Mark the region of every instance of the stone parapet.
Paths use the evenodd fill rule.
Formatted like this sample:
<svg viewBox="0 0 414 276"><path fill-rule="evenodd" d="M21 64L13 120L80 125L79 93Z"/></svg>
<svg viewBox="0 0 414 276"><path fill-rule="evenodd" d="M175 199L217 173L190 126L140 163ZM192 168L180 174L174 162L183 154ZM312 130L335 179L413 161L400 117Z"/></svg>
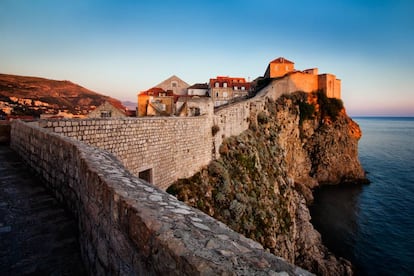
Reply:
<svg viewBox="0 0 414 276"><path fill-rule="evenodd" d="M264 275L310 275L309 273L288 263L282 259L264 251L261 245L231 230L226 226L196 209L189 207L172 196L132 175L112 153L49 131L43 128L13 120L11 132L11 145L44 181L44 182L60 201L64 202L68 208L78 219L82 257L91 275ZM55 127L75 127L60 120ZM80 121L86 124L92 126L94 121Z"/></svg>

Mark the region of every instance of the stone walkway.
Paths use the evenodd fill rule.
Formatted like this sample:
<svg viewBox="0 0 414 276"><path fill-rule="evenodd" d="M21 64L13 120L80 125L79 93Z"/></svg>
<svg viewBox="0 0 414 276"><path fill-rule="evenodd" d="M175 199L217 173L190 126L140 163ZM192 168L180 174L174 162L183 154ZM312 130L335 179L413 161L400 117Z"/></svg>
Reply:
<svg viewBox="0 0 414 276"><path fill-rule="evenodd" d="M0 275L85 275L85 271L80 258L80 252L77 240L77 223L48 192L37 178L33 176L15 152L5 145L0 145Z"/></svg>

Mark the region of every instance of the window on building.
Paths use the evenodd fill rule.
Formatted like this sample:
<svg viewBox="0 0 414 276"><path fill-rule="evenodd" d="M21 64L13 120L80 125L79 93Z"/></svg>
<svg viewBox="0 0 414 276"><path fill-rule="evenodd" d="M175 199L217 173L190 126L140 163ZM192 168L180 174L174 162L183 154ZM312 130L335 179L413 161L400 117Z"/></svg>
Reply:
<svg viewBox="0 0 414 276"><path fill-rule="evenodd" d="M166 93L164 92L162 93L160 93L159 96L161 97L165 97L166 95Z"/></svg>
<svg viewBox="0 0 414 276"><path fill-rule="evenodd" d="M220 87L219 86L219 82L216 82L215 85L216 88Z"/></svg>
<svg viewBox="0 0 414 276"><path fill-rule="evenodd" d="M223 97L227 97L228 96L227 92L223 92Z"/></svg>
<svg viewBox="0 0 414 276"><path fill-rule="evenodd" d="M194 109L194 115L196 116L200 116L201 112L200 111L200 107L199 109L198 107Z"/></svg>
<svg viewBox="0 0 414 276"><path fill-rule="evenodd" d="M176 81L172 81L174 82L171 82L171 86L174 88L175 88L179 85L178 84Z"/></svg>
<svg viewBox="0 0 414 276"><path fill-rule="evenodd" d="M100 117L103 118L110 118L111 116L111 111L101 111Z"/></svg>
<svg viewBox="0 0 414 276"><path fill-rule="evenodd" d="M242 85L241 90L245 90L245 87L243 86Z"/></svg>
<svg viewBox="0 0 414 276"><path fill-rule="evenodd" d="M152 169L146 169L148 170L144 170L140 172L139 173L138 177L141 179L142 179L152 184L153 177L152 176Z"/></svg>
<svg viewBox="0 0 414 276"><path fill-rule="evenodd" d="M225 81L223 84L224 89L225 88L227 88L227 83Z"/></svg>
<svg viewBox="0 0 414 276"><path fill-rule="evenodd" d="M238 87L236 86L234 86L234 90L238 90Z"/></svg>
<svg viewBox="0 0 414 276"><path fill-rule="evenodd" d="M217 93L216 91L216 97L220 96L219 95L218 91Z"/></svg>
<svg viewBox="0 0 414 276"><path fill-rule="evenodd" d="M191 106L190 111L191 116L200 116L201 112L200 113L200 108L196 107L192 107Z"/></svg>

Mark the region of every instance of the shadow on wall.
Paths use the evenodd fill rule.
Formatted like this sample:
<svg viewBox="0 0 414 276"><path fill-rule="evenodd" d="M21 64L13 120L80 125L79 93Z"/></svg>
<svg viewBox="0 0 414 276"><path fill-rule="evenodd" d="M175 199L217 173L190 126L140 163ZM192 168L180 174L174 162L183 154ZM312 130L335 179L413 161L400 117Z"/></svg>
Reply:
<svg viewBox="0 0 414 276"><path fill-rule="evenodd" d="M0 144L6 144L10 142L10 132L11 128L10 121L0 121Z"/></svg>

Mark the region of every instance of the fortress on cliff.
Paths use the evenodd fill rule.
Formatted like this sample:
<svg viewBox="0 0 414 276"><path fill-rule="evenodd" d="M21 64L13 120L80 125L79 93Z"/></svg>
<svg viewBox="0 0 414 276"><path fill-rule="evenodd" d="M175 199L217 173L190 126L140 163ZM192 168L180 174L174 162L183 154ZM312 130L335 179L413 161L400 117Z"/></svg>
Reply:
<svg viewBox="0 0 414 276"><path fill-rule="evenodd" d="M341 80L337 79L335 75L327 73L322 74L318 74L318 68L307 69L302 71L295 70L293 62L281 57L269 62L269 64L264 75L264 79L274 79L274 88L280 93L285 94L299 91L308 92L323 91L328 98L334 98L341 99Z"/></svg>
<svg viewBox="0 0 414 276"><path fill-rule="evenodd" d="M295 69L293 62L281 57L273 60L269 63L263 76L256 78L252 83L241 77L218 76L210 79L208 83L198 83L191 85L174 75L151 88L145 91L141 91L137 96L138 100L137 117L152 116L197 116L203 114L213 113L213 109L225 105L249 98L259 93L269 82L273 85L267 88L272 90L279 95L292 93L298 91L310 93L310 92L321 91L325 93L328 98L341 98L341 82L335 75L327 73L319 74L317 68L308 69L301 71Z"/></svg>
<svg viewBox="0 0 414 276"><path fill-rule="evenodd" d="M279 58L270 63L263 78L267 79L251 98L244 98L254 85L259 85L260 81L250 84L239 78L229 87L237 92L219 96L220 101L228 101L227 96L234 95L244 99L215 109L209 94L201 95L208 89L205 85L193 86L191 92L206 99L189 105L186 116L168 116L112 117L107 115L116 113L101 110L102 118L46 120L30 123L12 121L11 145L38 174L61 201L66 203L79 220L80 240L82 255L92 274L195 274L209 275L215 273L222 274L238 272L244 274L273 275L276 271L291 275L308 275L308 273L263 250L262 246L240 235L198 210L189 207L164 192L166 188L179 178L188 178L219 156L219 148L224 138L239 134L248 129L250 124L257 122L257 115L265 109L266 101L277 98L283 94L299 91L310 92L322 90L330 97L340 98L340 81L330 74L318 75L317 69L295 71L293 62ZM186 93L181 83L174 79L169 84L177 90L170 95L158 90L156 97L173 97L164 101L160 100L151 105L151 110L167 111L166 102L172 105L175 93ZM202 101L206 107L200 108L195 104ZM138 109L138 114L146 102L140 102ZM146 101L154 99L147 92ZM222 86L230 86L221 79Z"/></svg>

